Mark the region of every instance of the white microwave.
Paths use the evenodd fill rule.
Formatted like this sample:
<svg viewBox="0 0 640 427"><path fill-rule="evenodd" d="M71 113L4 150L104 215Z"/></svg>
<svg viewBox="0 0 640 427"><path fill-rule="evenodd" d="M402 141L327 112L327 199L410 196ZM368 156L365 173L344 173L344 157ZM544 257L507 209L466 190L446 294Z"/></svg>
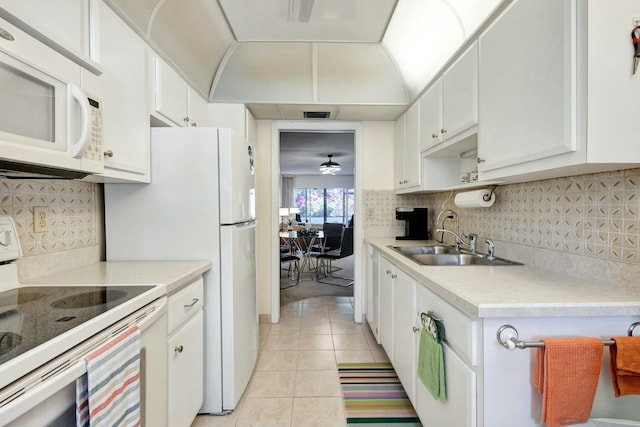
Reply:
<svg viewBox="0 0 640 427"><path fill-rule="evenodd" d="M0 45L0 175L8 176L8 171L36 171L40 168L65 176L64 172L70 172L69 177L79 178L89 173L99 173L103 171L102 128L102 105L101 101L85 93L74 82L66 82L43 69L35 66L13 53L5 51ZM25 56L30 51L25 48Z"/></svg>

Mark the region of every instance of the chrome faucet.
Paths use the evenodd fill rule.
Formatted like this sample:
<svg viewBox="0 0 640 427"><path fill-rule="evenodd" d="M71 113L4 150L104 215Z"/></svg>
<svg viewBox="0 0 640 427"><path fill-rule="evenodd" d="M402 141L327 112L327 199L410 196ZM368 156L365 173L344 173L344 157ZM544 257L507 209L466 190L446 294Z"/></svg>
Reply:
<svg viewBox="0 0 640 427"><path fill-rule="evenodd" d="M440 212L437 218L436 223L436 227L440 222L440 218L445 215L440 226L440 229L436 229L435 232L440 231L445 228L444 224L447 219L456 219L456 230L455 234L460 235L459 228L458 214L454 211L448 208L448 210L444 210ZM442 231L440 243L444 243L444 231Z"/></svg>
<svg viewBox="0 0 640 427"><path fill-rule="evenodd" d="M470 251L475 254L477 250L477 242L478 238L477 234L471 234L473 233L467 235L463 234L462 237L460 234L444 228L440 228L435 230L435 232L441 232L442 234L447 233L452 234L455 238L455 242L456 250L459 251L460 249L460 245L464 245L468 247ZM468 243L464 241L464 237L468 239Z"/></svg>

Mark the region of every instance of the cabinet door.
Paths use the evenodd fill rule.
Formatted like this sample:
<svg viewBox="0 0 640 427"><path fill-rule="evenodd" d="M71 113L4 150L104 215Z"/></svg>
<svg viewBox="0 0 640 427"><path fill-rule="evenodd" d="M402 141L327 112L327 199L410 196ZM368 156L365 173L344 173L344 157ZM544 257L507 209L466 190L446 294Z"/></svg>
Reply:
<svg viewBox="0 0 640 427"><path fill-rule="evenodd" d="M419 378L416 382L416 402L415 407L418 415L424 423L430 427L475 427L477 423L476 416L476 373L445 344L443 344L444 354L446 393L446 401L442 402L433 398Z"/></svg>
<svg viewBox="0 0 640 427"><path fill-rule="evenodd" d="M406 114L404 114L396 120L395 127L395 189L401 189L406 186L405 177L405 132Z"/></svg>
<svg viewBox="0 0 640 427"><path fill-rule="evenodd" d="M371 246L367 246L367 275L366 298L367 303L366 316L367 321L371 330L379 343L378 325L379 311L378 305L379 301L379 264L380 254Z"/></svg>
<svg viewBox="0 0 640 427"><path fill-rule="evenodd" d="M204 127L208 126L208 113L207 102L198 94L190 87L188 89L188 116L189 120L188 125L194 127Z"/></svg>
<svg viewBox="0 0 640 427"><path fill-rule="evenodd" d="M420 112L419 103L414 103L406 112L405 134L404 155L404 175L405 187L415 187L421 185L421 167L420 144L420 133L419 128Z"/></svg>
<svg viewBox="0 0 640 427"><path fill-rule="evenodd" d="M159 58L156 58L155 95L155 110L160 114L179 126L186 126L188 122L188 86L176 71Z"/></svg>
<svg viewBox="0 0 640 427"><path fill-rule="evenodd" d="M169 426L184 427L190 426L198 412L203 402L203 312L200 311L182 327L172 335L168 341L168 414Z"/></svg>
<svg viewBox="0 0 640 427"><path fill-rule="evenodd" d="M434 84L423 96L420 100L420 144L421 152L442 142L443 141L441 131L443 127L442 122L442 80L438 79Z"/></svg>
<svg viewBox="0 0 640 427"><path fill-rule="evenodd" d="M451 140L463 132L478 124L478 46L476 42L446 71L442 79L443 91L443 125L442 130L444 139Z"/></svg>
<svg viewBox="0 0 640 427"><path fill-rule="evenodd" d="M394 328L393 321L393 290L395 275L395 270L393 265L385 257L380 257L379 292L379 340L391 362L394 363L394 354L393 347L394 341L393 332Z"/></svg>
<svg viewBox="0 0 640 427"><path fill-rule="evenodd" d="M504 13L480 38L479 90L482 95L479 100L479 119L482 124L478 143L479 157L485 161L478 166L480 173L571 152L576 150L575 117L576 112L575 74L576 60L571 48L575 41L575 0L523 0L513 3ZM486 177L490 179L501 177L499 172Z"/></svg>
<svg viewBox="0 0 640 427"><path fill-rule="evenodd" d="M209 122L209 126L216 127L231 128L236 130L240 135L244 135L245 139L249 139L248 132L248 121L252 119L250 114L244 104L222 103L212 103L208 105Z"/></svg>
<svg viewBox="0 0 640 427"><path fill-rule="evenodd" d="M132 180L144 180L149 171L149 151L150 143L148 111L146 101L146 44L106 5L100 1L100 44L101 62L104 72L100 78L103 88L103 146L105 153L105 176L119 177L119 171L130 172Z"/></svg>
<svg viewBox="0 0 640 427"><path fill-rule="evenodd" d="M416 318L415 299L416 284L411 278L402 271L398 270L396 279L393 288L393 318L394 356L393 358L394 368L411 402L415 404L415 384L417 368L417 361L415 348L416 342L415 334L413 330Z"/></svg>
<svg viewBox="0 0 640 427"><path fill-rule="evenodd" d="M31 0L0 0L0 15L10 20L24 30L33 34L33 30L37 32L78 56L86 59L90 57L90 9L93 5L91 0L61 0L53 1Z"/></svg>

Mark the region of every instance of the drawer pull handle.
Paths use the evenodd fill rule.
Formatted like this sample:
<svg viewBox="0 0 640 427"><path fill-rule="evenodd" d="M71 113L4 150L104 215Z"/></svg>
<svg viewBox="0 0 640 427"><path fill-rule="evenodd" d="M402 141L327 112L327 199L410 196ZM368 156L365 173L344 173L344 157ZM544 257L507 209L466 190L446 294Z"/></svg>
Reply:
<svg viewBox="0 0 640 427"><path fill-rule="evenodd" d="M184 308L190 308L194 306L199 300L198 298L194 298L191 304L186 304L185 303Z"/></svg>
<svg viewBox="0 0 640 427"><path fill-rule="evenodd" d="M413 326L412 329L414 333L416 333L420 332L420 328L419 328L415 326Z"/></svg>
<svg viewBox="0 0 640 427"><path fill-rule="evenodd" d="M174 348L174 351L177 353L182 353L184 349L183 345L179 345Z"/></svg>

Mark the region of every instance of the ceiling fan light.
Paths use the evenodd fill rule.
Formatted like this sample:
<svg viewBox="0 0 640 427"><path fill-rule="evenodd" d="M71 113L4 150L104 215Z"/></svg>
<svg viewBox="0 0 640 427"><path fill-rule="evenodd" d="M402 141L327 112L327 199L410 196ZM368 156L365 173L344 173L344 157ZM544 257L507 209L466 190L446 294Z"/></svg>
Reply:
<svg viewBox="0 0 640 427"><path fill-rule="evenodd" d="M328 155L329 159L328 161L321 163L320 168L321 173L324 174L329 174L333 175L341 170L340 164L336 162L332 161L332 159L333 155L331 153L330 155Z"/></svg>

